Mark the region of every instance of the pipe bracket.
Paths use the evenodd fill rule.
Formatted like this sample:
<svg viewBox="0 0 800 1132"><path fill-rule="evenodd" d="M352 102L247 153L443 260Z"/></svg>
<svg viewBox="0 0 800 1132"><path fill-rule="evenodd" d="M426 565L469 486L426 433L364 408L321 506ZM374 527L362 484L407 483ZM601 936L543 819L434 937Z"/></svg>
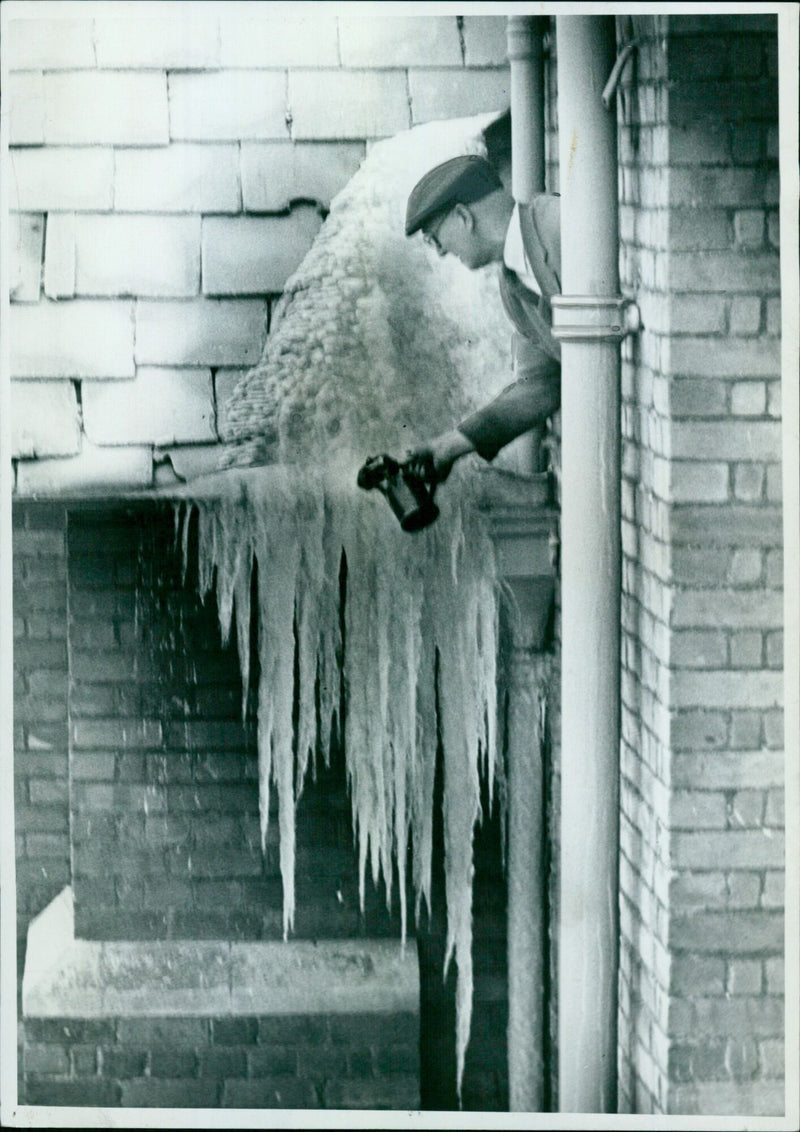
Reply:
<svg viewBox="0 0 800 1132"><path fill-rule="evenodd" d="M641 327L639 308L634 300L623 296L584 296L554 295L551 300L553 320L552 331L553 337L561 341L618 341L639 331Z"/></svg>

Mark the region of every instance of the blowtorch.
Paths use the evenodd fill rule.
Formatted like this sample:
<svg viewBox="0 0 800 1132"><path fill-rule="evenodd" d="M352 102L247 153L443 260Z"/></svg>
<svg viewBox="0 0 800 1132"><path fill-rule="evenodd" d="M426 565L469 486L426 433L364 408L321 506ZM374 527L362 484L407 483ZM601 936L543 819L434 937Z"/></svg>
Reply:
<svg viewBox="0 0 800 1132"><path fill-rule="evenodd" d="M440 512L433 500L435 485L435 475L432 464L423 464L421 473L419 460L402 463L386 454L369 458L358 472L357 485L364 490L378 489L386 498L404 531L415 532L423 529L435 521Z"/></svg>

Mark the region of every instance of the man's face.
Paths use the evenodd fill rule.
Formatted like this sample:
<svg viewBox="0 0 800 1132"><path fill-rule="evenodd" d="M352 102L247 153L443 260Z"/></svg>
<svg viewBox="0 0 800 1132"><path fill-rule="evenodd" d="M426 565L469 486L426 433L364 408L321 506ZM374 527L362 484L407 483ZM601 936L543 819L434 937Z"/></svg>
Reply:
<svg viewBox="0 0 800 1132"><path fill-rule="evenodd" d="M486 265L492 259L479 234L471 212L466 205L457 204L426 227L423 236L425 243L434 248L440 256L451 254L455 256L468 268L472 270Z"/></svg>

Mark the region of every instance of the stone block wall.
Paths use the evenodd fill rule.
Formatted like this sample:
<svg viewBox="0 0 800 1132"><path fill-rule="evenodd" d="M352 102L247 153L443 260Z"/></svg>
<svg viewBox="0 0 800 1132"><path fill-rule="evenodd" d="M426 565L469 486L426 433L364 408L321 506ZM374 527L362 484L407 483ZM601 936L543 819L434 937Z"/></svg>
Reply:
<svg viewBox="0 0 800 1132"><path fill-rule="evenodd" d="M273 303L312 242L333 197L355 172L370 142L428 120L505 109L509 100L504 16L270 16L266 8L195 10L172 3L155 15L131 10L53 18L18 10L9 21L3 47L9 65L11 314L12 440L16 491L21 495L92 489L124 490L151 486L159 464L191 459L194 472L215 463L214 446L235 376L260 357Z"/></svg>
<svg viewBox="0 0 800 1132"><path fill-rule="evenodd" d="M623 285L637 295L644 331L623 349L623 696L621 853L622 921L620 1058L623 1106L636 1111L776 1114L783 1111L783 866L782 607L776 21L770 16L637 18L640 46L621 93Z"/></svg>

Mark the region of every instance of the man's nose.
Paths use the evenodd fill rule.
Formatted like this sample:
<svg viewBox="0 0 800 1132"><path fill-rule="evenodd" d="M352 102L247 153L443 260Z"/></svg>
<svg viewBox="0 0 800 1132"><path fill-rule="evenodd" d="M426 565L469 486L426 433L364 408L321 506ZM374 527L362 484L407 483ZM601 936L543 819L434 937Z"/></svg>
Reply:
<svg viewBox="0 0 800 1132"><path fill-rule="evenodd" d="M437 255L440 257L444 257L447 253L446 249L443 248L440 243L436 242L436 247Z"/></svg>

